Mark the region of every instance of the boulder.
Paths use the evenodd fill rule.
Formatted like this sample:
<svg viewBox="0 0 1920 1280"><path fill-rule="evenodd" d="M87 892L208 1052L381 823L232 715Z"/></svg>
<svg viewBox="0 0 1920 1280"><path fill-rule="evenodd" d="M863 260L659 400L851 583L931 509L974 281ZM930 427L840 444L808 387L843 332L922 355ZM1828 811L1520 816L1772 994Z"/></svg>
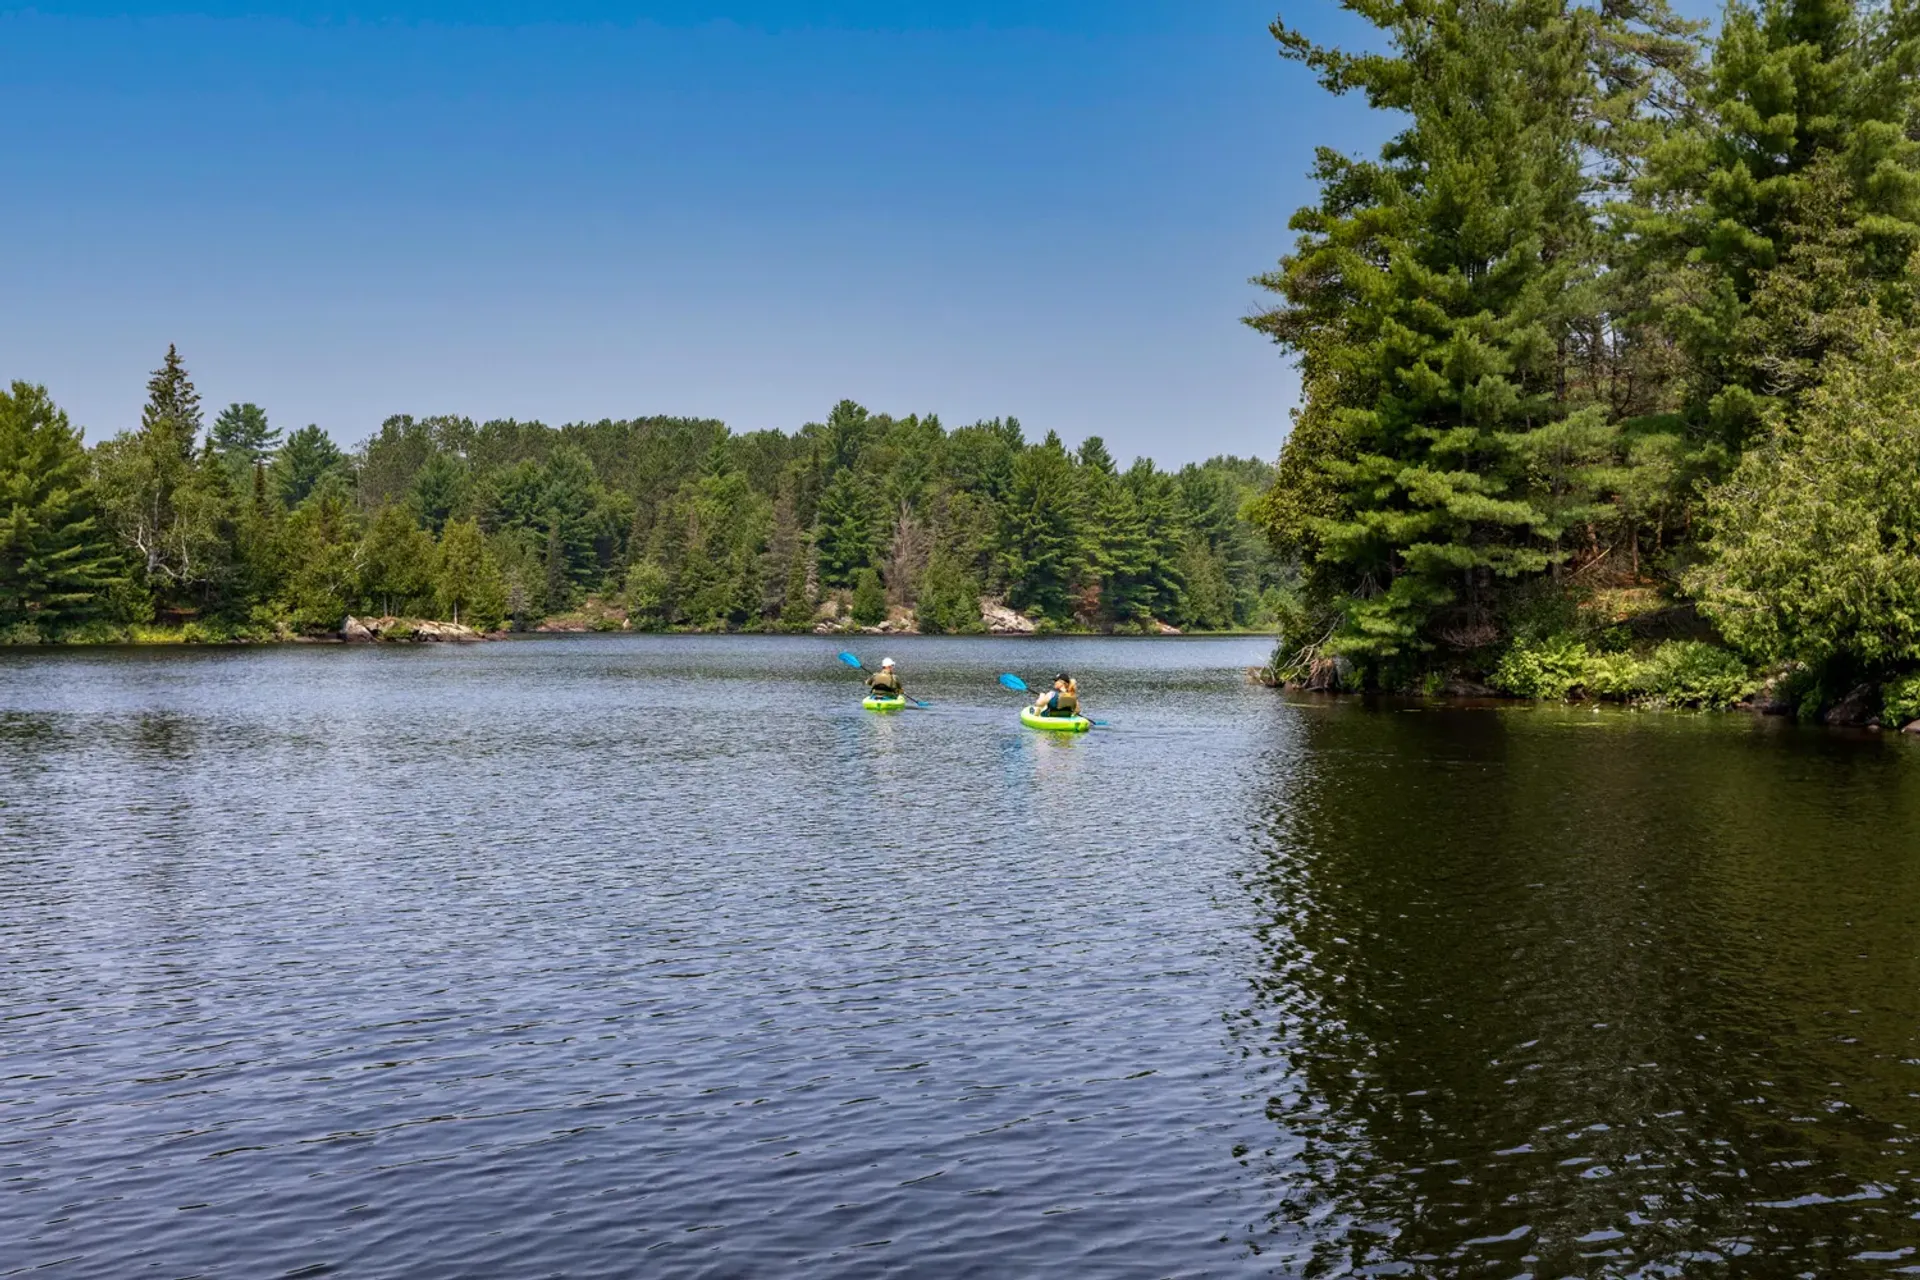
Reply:
<svg viewBox="0 0 1920 1280"><path fill-rule="evenodd" d="M447 642L465 642L476 641L481 638L479 633L463 624L426 620L420 620L413 624L415 638L422 641Z"/></svg>
<svg viewBox="0 0 1920 1280"><path fill-rule="evenodd" d="M1165 622L1156 620L1155 625L1158 634L1164 636L1178 636L1182 634L1180 629Z"/></svg>
<svg viewBox="0 0 1920 1280"><path fill-rule="evenodd" d="M1836 727L1877 727L1880 707L1880 691L1878 685L1867 683L1856 687L1821 716L1824 724Z"/></svg>
<svg viewBox="0 0 1920 1280"><path fill-rule="evenodd" d="M1920 736L1920 718L1906 724L1901 731L1904 734L1915 735Z"/></svg>
<svg viewBox="0 0 1920 1280"><path fill-rule="evenodd" d="M1440 687L1440 692L1444 697L1481 699L1498 697L1497 693L1490 687L1458 676L1447 677Z"/></svg>
<svg viewBox="0 0 1920 1280"><path fill-rule="evenodd" d="M1006 606L1003 602L983 596L980 601L981 619L987 631L992 634L1011 635L1032 634L1036 629L1036 623L1032 620Z"/></svg>
<svg viewBox="0 0 1920 1280"><path fill-rule="evenodd" d="M377 637L376 632L356 617L348 616L342 625L340 632L341 639L349 642L364 643L373 642Z"/></svg>

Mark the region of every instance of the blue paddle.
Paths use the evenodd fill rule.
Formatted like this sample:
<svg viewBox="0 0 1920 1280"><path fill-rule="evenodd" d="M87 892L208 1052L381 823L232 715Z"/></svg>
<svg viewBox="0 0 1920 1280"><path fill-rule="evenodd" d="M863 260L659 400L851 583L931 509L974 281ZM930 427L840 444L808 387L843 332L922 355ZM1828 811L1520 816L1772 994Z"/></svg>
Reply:
<svg viewBox="0 0 1920 1280"><path fill-rule="evenodd" d="M837 655L840 661L851 667L871 674L858 657L849 652L842 651ZM930 708L932 704L919 700L903 693L900 695L905 698L916 707L922 709Z"/></svg>
<svg viewBox="0 0 1920 1280"><path fill-rule="evenodd" d="M1028 685L1019 677L1011 673L1004 673L998 677L998 682L1004 687L1011 691L1022 693L1028 693L1032 692ZM1111 727L1108 722L1089 719L1089 724L1096 727Z"/></svg>

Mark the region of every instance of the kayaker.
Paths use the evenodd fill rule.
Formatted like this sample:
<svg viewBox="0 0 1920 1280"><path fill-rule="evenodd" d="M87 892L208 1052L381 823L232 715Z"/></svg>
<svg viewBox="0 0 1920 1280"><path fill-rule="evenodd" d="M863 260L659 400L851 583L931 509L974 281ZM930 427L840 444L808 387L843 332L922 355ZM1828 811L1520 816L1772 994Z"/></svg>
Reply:
<svg viewBox="0 0 1920 1280"><path fill-rule="evenodd" d="M1069 674L1063 672L1055 676L1050 690L1042 693L1036 701L1033 708L1034 714L1045 717L1072 717L1078 715L1077 684Z"/></svg>
<svg viewBox="0 0 1920 1280"><path fill-rule="evenodd" d="M890 656L882 659L880 671L869 676L866 683L873 696L883 698L897 698L904 695L904 687L894 669L896 664Z"/></svg>

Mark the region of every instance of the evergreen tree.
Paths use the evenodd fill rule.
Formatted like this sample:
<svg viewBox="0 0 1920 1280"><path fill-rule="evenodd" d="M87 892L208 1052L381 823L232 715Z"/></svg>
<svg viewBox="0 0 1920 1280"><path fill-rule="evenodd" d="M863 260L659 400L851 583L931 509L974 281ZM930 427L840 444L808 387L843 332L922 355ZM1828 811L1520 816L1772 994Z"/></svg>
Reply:
<svg viewBox="0 0 1920 1280"><path fill-rule="evenodd" d="M467 467L456 457L443 453L437 453L426 460L414 478L411 489L411 500L419 519L426 528L438 537L450 520L465 512L468 505L471 486Z"/></svg>
<svg viewBox="0 0 1920 1280"><path fill-rule="evenodd" d="M1854 0L1764 0L1758 7L1736 0L1727 9L1697 113L1655 150L1627 223L1644 248L1640 265L1657 283L1651 306L1693 361L1686 415L1711 469L1733 461L1783 393L1790 403L1812 379L1778 380L1780 357L1820 357L1823 345L1800 305L1756 309L1757 300L1810 236L1846 240L1845 273L1902 288L1908 260L1920 245L1920 145L1909 134L1920 95L1920 11L1906 4L1884 8Z"/></svg>
<svg viewBox="0 0 1920 1280"><path fill-rule="evenodd" d="M1009 603L1020 609L1034 609L1057 621L1065 621L1070 611L1070 595L1083 566L1081 497L1071 462L1056 435L1050 432L1042 444L1022 452L1015 462L1009 496L1000 513L999 552L1009 583Z"/></svg>
<svg viewBox="0 0 1920 1280"><path fill-rule="evenodd" d="M437 551L435 570L435 592L440 609L448 619L483 631L497 628L504 618L507 605L506 583L476 521L469 519L449 523Z"/></svg>
<svg viewBox="0 0 1920 1280"><path fill-rule="evenodd" d="M232 403L216 417L211 434L214 450L236 475L245 475L256 465L269 461L279 446L280 431L270 428L266 412L252 403Z"/></svg>
<svg viewBox="0 0 1920 1280"><path fill-rule="evenodd" d="M983 629L980 605L981 589L978 581L956 557L936 549L918 587L917 617L921 629L931 634L976 632Z"/></svg>
<svg viewBox="0 0 1920 1280"><path fill-rule="evenodd" d="M96 478L101 504L115 533L149 588L179 600L210 586L225 568L227 549L219 486L210 455L196 455L195 446L201 427L199 397L176 350L171 344L162 367L151 376L140 429L111 439L96 452Z"/></svg>
<svg viewBox="0 0 1920 1280"><path fill-rule="evenodd" d="M857 574L851 602L851 618L857 626L873 626L885 621L888 615L887 597L877 572L868 567Z"/></svg>
<svg viewBox="0 0 1920 1280"><path fill-rule="evenodd" d="M100 521L90 484L86 455L78 435L42 387L15 380L9 390L0 390L0 635L26 626L44 638L98 615L105 609L109 591L122 579L119 557Z"/></svg>
<svg viewBox="0 0 1920 1280"><path fill-rule="evenodd" d="M624 586L625 603L630 623L634 629L646 631L660 630L668 621L669 579L664 569L650 560L639 560L629 567Z"/></svg>
<svg viewBox="0 0 1920 1280"><path fill-rule="evenodd" d="M406 507L397 504L385 507L376 513L367 530L359 555L358 597L385 616L416 609L432 594L435 548L432 536L418 526Z"/></svg>
<svg viewBox="0 0 1920 1280"><path fill-rule="evenodd" d="M344 479L336 473L327 473L306 501L287 518L284 531L286 573L284 611L290 627L301 632L337 631L346 617L357 584L360 543L351 494Z"/></svg>
<svg viewBox="0 0 1920 1280"><path fill-rule="evenodd" d="M843 469L834 475L821 496L816 522L814 541L822 584L829 587L850 587L858 572L872 564L878 546L880 521L871 489L851 469Z"/></svg>
<svg viewBox="0 0 1920 1280"><path fill-rule="evenodd" d="M1658 0L1627 0L1593 11L1559 0L1498 0L1441 9L1413 0L1349 3L1384 30L1388 51L1354 55L1318 46L1276 24L1284 54L1314 68L1333 92L1363 91L1372 105L1405 113L1407 125L1370 164L1322 150L1316 169L1323 199L1294 216L1300 246L1260 283L1282 295L1283 304L1253 322L1300 356L1321 452L1306 461L1339 502L1307 514L1317 580L1345 610L1339 648L1378 667L1446 643L1460 649L1484 642L1495 624L1500 584L1544 571L1568 558L1561 538L1587 508L1555 501L1535 482L1534 463L1562 437L1608 431L1610 414L1587 401L1574 359L1582 335L1605 330L1594 285L1605 257L1593 208L1611 172L1586 162L1606 149L1650 80L1632 77L1623 102L1611 90L1622 49L1667 51L1682 30ZM1219 547L1187 554L1188 569L1211 579Z"/></svg>
<svg viewBox="0 0 1920 1280"><path fill-rule="evenodd" d="M271 469L276 491L281 501L290 509L296 508L330 476L348 477L347 457L333 442L324 430L313 423L291 434L275 459Z"/></svg>

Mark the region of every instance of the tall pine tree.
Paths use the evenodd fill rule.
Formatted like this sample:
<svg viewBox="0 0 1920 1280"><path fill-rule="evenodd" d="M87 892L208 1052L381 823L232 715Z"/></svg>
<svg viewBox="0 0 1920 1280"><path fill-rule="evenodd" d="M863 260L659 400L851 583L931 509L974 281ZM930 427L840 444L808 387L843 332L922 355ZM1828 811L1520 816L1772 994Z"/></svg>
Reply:
<svg viewBox="0 0 1920 1280"><path fill-rule="evenodd" d="M120 560L99 519L89 479L87 458L78 435L42 387L17 381L0 393L0 635L24 628L44 639L98 614L120 576Z"/></svg>
<svg viewBox="0 0 1920 1280"><path fill-rule="evenodd" d="M1566 535L1592 510L1588 501L1558 498L1538 474L1541 459L1572 443L1585 451L1612 429L1608 408L1583 387L1576 356L1582 335L1600 329L1595 283L1605 256L1594 209L1617 169L1594 161L1610 146L1653 78L1620 75L1622 59L1671 56L1684 29L1658 0L1624 0L1594 11L1563 0L1479 0L1453 7L1412 0L1351 0L1345 5L1382 28L1387 51L1354 55L1323 47L1276 23L1283 54L1312 68L1333 93L1362 92L1373 107L1402 113L1408 122L1372 163L1321 150L1315 170L1322 200L1294 215L1298 248L1261 282L1284 301L1251 322L1300 357L1310 400L1282 468L1299 487L1297 495L1266 506L1307 534L1290 548L1309 558L1309 575L1344 616L1335 645L1371 668L1410 668L1435 647L1469 650L1496 640L1502 584L1543 572L1569 557Z"/></svg>

